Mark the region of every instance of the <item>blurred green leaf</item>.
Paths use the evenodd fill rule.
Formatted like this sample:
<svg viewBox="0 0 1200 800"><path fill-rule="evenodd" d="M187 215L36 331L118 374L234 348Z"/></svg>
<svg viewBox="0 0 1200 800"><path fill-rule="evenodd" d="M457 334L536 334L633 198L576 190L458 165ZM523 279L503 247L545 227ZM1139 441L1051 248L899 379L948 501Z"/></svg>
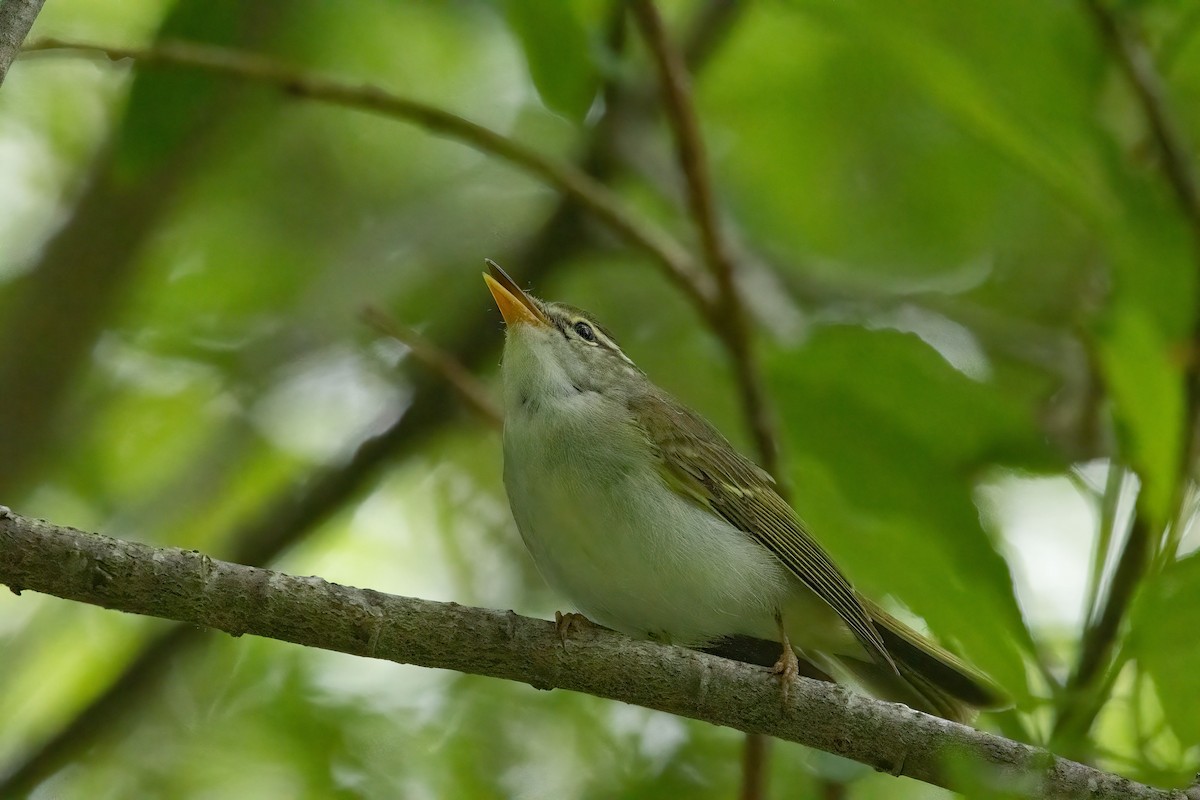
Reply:
<svg viewBox="0 0 1200 800"><path fill-rule="evenodd" d="M1094 329L1098 359L1114 404L1113 410L1123 455L1135 467L1143 482L1146 508L1159 528L1171 518L1183 439L1185 366L1194 355L1187 349L1197 311L1198 277L1192 233L1157 173L1141 168L1130 172L1127 153L1108 152L1108 165L1112 182L1119 187L1124 211L1119 223L1103 230L1113 284L1107 311Z"/></svg>
<svg viewBox="0 0 1200 800"><path fill-rule="evenodd" d="M1136 162L1131 174L1130 154L1110 151L1107 155L1110 180L1118 188L1123 208L1119 224L1110 225L1100 232L1111 262L1111 303L1138 308L1169 342L1190 337L1196 313L1196 294L1200 278L1194 265L1196 256L1194 236L1190 225L1166 187L1156 168Z"/></svg>
<svg viewBox="0 0 1200 800"><path fill-rule="evenodd" d="M1166 717L1185 748L1200 744L1200 714L1196 713L1194 698L1200 697L1200 638L1195 632L1200 629L1200 553L1193 553L1171 565L1149 581L1138 598L1131 617L1130 646L1137 663L1152 676Z"/></svg>
<svg viewBox="0 0 1200 800"><path fill-rule="evenodd" d="M184 151L199 131L221 120L221 115L214 113L220 93L229 89L229 83L197 70L146 70L133 85L113 169L119 180L134 183ZM246 10L235 0L216 0L212 2L195 2L185 0L175 4L162 25L160 35L165 38L181 38L224 45L233 45L246 27Z"/></svg>
<svg viewBox="0 0 1200 800"><path fill-rule="evenodd" d="M767 367L780 408L785 409L787 440L796 462L795 507L854 580L869 594L891 593L926 619L936 633L960 644L966 656L1022 699L1027 693L1022 652L1029 652L1033 642L1018 609L1008 568L981 527L973 499L975 467L998 457L1016 465L1043 464L1046 457L1031 415L998 397L990 388L963 375L914 335L846 327L820 329L802 347L773 354Z"/></svg>
<svg viewBox="0 0 1200 800"><path fill-rule="evenodd" d="M1037 180L1088 221L1099 222L1111 218L1116 206L1094 163L1090 163L1085 152L1063 146L1061 130L1047 131L1043 120L1019 112L994 90L990 76L979 74L967 53L957 53L964 40L960 37L941 40L925 27L927 23L940 24L945 18L936 14L922 13L946 8L937 2L920 4L883 16L864 4L826 0L796 4L797 8L811 14L857 40L868 42L876 52L895 66L969 132ZM1032 7L1026 9L1041 26L1050 15ZM1030 19L1020 14L1023 23Z"/></svg>
<svg viewBox="0 0 1200 800"><path fill-rule="evenodd" d="M1180 459L1184 405L1182 363L1178 357L1172 357L1172 344L1165 340L1161 330L1142 309L1122 304L1114 310L1099 342L1099 355L1115 405L1115 416L1125 444L1125 450L1141 475L1145 508L1159 528L1170 519Z"/></svg>
<svg viewBox="0 0 1200 800"><path fill-rule="evenodd" d="M546 106L576 122L582 121L592 104L598 84L598 74L591 54L587 33L570 2L529 2L525 0L504 0L503 5L507 22L522 46L533 82Z"/></svg>

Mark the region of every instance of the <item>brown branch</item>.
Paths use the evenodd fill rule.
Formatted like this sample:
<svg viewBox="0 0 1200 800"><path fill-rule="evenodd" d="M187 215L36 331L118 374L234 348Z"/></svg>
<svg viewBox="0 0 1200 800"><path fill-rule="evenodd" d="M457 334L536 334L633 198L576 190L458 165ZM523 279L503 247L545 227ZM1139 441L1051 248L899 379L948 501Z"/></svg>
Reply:
<svg viewBox="0 0 1200 800"><path fill-rule="evenodd" d="M1164 85L1149 51L1101 0L1082 0L1107 47L1131 86L1163 160L1163 170L1181 208L1187 216L1195 234L1200 242L1200 185L1189 153L1190 149L1170 110Z"/></svg>
<svg viewBox="0 0 1200 800"><path fill-rule="evenodd" d="M662 20L652 0L634 0L632 9L656 66L666 113L675 138L676 152L687 186L686 199L700 235L703 251L723 293L728 293L733 284L731 259L721 231L707 158L692 100L689 75L681 53L670 42Z"/></svg>
<svg viewBox="0 0 1200 800"><path fill-rule="evenodd" d="M0 5L0 86L4 82L8 69L19 53L22 45L43 5L45 0L4 0Z"/></svg>
<svg viewBox="0 0 1200 800"><path fill-rule="evenodd" d="M652 0L633 0L631 8L656 65L667 117L674 135L678 159L687 187L686 195L690 211L697 228L707 263L716 280L718 296L709 320L729 351L741 400L762 466L780 481L779 447L775 427L752 344L747 315L736 285L733 259L722 232L704 146L691 94L690 83L684 58L669 40L662 21Z"/></svg>
<svg viewBox="0 0 1200 800"><path fill-rule="evenodd" d="M456 357L434 344L414 330L401 325L378 308L367 306L362 313L363 319L383 334L407 346L414 357L435 374L441 377L456 393L462 401L492 427L498 429L503 426L503 412L494 401L487 389Z"/></svg>
<svg viewBox="0 0 1200 800"><path fill-rule="evenodd" d="M1148 49L1101 0L1083 0L1102 37L1132 88L1148 124L1162 160L1163 173L1191 230L1198 260L1200 258L1200 183L1187 139L1180 130L1171 111L1164 85ZM1180 450L1179 484L1174 505L1179 509L1185 501L1185 488L1196 457L1197 438L1200 433L1200 363L1190 358L1185 381L1186 440ZM1200 343L1200 293L1194 300L1194 315L1191 340Z"/></svg>
<svg viewBox="0 0 1200 800"><path fill-rule="evenodd" d="M185 42L167 42L147 48L132 48L77 41L43 38L24 47L27 53L63 50L101 53L111 60L132 59L144 65L194 68L271 86L293 96L375 113L412 123L434 134L458 141L520 168L575 199L628 245L647 254L663 269L665 275L706 315L712 306L713 290L708 276L696 269L686 251L665 232L629 212L615 194L574 165L547 157L538 150L443 109L366 84L353 84L297 69L261 56L222 47Z"/></svg>
<svg viewBox="0 0 1200 800"><path fill-rule="evenodd" d="M769 764L771 739L765 735L747 732L742 748L741 769L741 782L738 793L739 800L759 800L767 795L767 768Z"/></svg>
<svg viewBox="0 0 1200 800"><path fill-rule="evenodd" d="M564 647L553 623L502 612L401 597L215 560L199 552L129 542L19 517L4 509L0 511L0 581L18 593L28 589L112 609L161 617L240 635L249 634L350 654L519 681L541 689L564 688L800 743L864 763L877 769L954 789L977 790L989 785L1029 797L1140 800L1200 800L1181 790L1160 790L1057 757L1046 751L882 701L867 698L821 681L798 678L782 704L777 680L767 669L680 648L631 639L595 626L583 629Z"/></svg>

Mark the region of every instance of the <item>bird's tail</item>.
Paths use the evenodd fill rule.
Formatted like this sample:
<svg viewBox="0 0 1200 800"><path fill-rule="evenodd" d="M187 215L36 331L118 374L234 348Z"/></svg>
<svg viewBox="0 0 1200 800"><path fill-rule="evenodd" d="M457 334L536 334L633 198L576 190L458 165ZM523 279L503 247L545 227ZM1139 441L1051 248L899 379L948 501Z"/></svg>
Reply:
<svg viewBox="0 0 1200 800"><path fill-rule="evenodd" d="M896 671L888 665L848 657L838 658L839 662L874 694L944 718L960 722L970 722L977 710L1003 708L1010 704L1010 700L989 678L864 598L864 603L896 665Z"/></svg>

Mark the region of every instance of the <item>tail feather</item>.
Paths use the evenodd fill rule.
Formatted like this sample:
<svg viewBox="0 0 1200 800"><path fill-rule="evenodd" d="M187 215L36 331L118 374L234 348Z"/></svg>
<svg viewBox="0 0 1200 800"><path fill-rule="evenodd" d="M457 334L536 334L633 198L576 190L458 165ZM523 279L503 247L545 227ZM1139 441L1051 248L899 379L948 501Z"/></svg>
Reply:
<svg viewBox="0 0 1200 800"><path fill-rule="evenodd" d="M913 670L900 660L896 660L897 669L872 661L843 656L837 658L838 665L848 673L852 679L873 695L894 702L898 702L918 710L960 723L969 724L976 715L976 708L946 692L931 682L920 673Z"/></svg>
<svg viewBox="0 0 1200 800"><path fill-rule="evenodd" d="M1011 704L1004 692L986 676L869 601L863 601L896 665L896 672L885 666L843 657L840 662L871 690L880 695L955 721L968 721L974 716L974 709L997 709Z"/></svg>
<svg viewBox="0 0 1200 800"><path fill-rule="evenodd" d="M876 696L954 721L969 723L979 709L1000 709L1010 705L1010 700L995 683L954 655L866 599L861 599L895 665L873 660L860 650L855 656L834 654L825 649L800 650L801 674L823 680L848 680ZM736 660L767 666L777 663L780 651L780 642L745 636L731 636L702 648L709 652Z"/></svg>

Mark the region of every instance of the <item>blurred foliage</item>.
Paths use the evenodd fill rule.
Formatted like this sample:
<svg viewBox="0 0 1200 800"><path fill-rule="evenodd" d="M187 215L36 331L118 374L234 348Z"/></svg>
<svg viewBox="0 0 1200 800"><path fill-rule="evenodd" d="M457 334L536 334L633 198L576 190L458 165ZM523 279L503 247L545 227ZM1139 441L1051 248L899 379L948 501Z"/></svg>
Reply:
<svg viewBox="0 0 1200 800"><path fill-rule="evenodd" d="M1075 478L1112 463L1131 467L1144 488L1137 505L1160 528L1175 515L1197 305L1197 242L1169 192L1143 112L1081 3L960 4L951 0L794 0L748 4L736 14L701 0L664 7L675 35L712 45L696 79L696 98L726 222L737 249L799 512L863 590L907 610L1011 691L1018 708L979 723L1039 743L1070 698L1056 692L1078 659L1083 594L1047 606L1045 589L1088 575L1098 558L1109 587L1129 509L1109 545L1092 552L1104 498ZM395 120L315 103L194 70L133 68L78 56L40 55L17 63L0 93L0 348L0 500L21 512L115 535L229 555L316 487L340 486L333 505L280 541L277 567L380 590L548 615L569 605L544 587L519 544L502 492L497 434L432 394L438 383L359 320L371 303L454 351L493 385L502 332L478 273L487 255L542 294L593 310L652 378L704 413L744 449L749 444L723 346L644 254L621 250L593 223L544 232L561 198L512 166ZM184 650L36 791L35 797L732 797L739 779L739 734L591 698L302 650L274 642L210 637ZM627 204L694 243L644 51L614 3L461 0L443 3L193 0L127 3L49 2L33 33L135 46L169 38L225 44L428 101L569 161L589 154ZM1183 632L1197 629L1200 585L1197 556L1166 554L1145 577L1104 687L1109 699L1075 755L1146 781L1187 784L1200 762L1200 654ZM0 598L0 776L100 695L164 624L30 595ZM1191 146L1200 127L1200 15L1188 4L1151 0L1113 6L1146 39ZM936 798L946 793L783 744L771 764L776 793L800 796L820 777L846 782L850 798ZM1075 502L1096 518L1031 537L1004 509L1030 504L1048 521ZM412 436L364 468L358 452L374 436L426 407Z"/></svg>

